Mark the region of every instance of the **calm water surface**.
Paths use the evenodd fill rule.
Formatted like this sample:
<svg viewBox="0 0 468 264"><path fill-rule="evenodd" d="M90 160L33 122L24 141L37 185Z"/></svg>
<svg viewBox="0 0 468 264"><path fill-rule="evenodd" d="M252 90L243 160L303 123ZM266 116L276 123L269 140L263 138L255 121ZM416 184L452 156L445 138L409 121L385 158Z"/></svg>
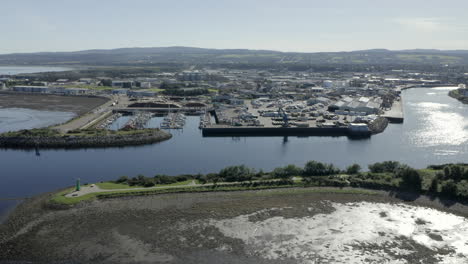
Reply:
<svg viewBox="0 0 468 264"><path fill-rule="evenodd" d="M199 117L189 117L183 130L173 131L173 138L168 141L148 146L121 148L75 150L42 150L39 157L34 151L0 150L1 176L0 192L2 197L10 197L27 196L73 185L75 178L81 178L82 182L94 182L114 179L123 175L134 176L141 174L150 176L160 173L175 175L185 173L199 173L215 172L226 166L244 164L258 169L269 170L275 167L290 164L304 165L309 159L333 163L342 168L357 162L365 169L369 163L387 160L396 160L420 168L433 164L468 161L468 106L461 103L447 96L449 88L420 88L403 91L405 119L404 124L392 124L382 133L365 140L351 140L346 137L235 137L203 138L198 128ZM156 126L158 122L157 118L151 122Z"/></svg>
<svg viewBox="0 0 468 264"><path fill-rule="evenodd" d="M57 67L37 66L0 66L0 75L11 75L27 73L49 72L65 71L72 70L69 68L61 67Z"/></svg>
<svg viewBox="0 0 468 264"><path fill-rule="evenodd" d="M11 131L15 131L23 129L27 129L45 127L56 124L63 123L73 118L75 114L71 112L42 111L29 109L19 108L9 108L1 109L0 107L0 133Z"/></svg>

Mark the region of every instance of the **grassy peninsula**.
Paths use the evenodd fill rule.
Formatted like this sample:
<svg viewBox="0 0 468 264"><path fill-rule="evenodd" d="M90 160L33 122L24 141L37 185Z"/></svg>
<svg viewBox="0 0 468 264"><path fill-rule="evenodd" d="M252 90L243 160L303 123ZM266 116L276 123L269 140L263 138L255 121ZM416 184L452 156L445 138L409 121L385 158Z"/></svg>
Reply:
<svg viewBox="0 0 468 264"><path fill-rule="evenodd" d="M51 198L52 203L69 205L88 200L132 196L139 196L154 195L166 193L172 193L257 190L300 187L317 187L360 188L355 190L360 192L364 189L407 192L464 201L468 200L468 164L454 164L432 165L424 169L415 169L395 161L388 161L370 164L367 171L363 171L358 164L351 165L344 170L339 169L333 165L310 160L304 167L289 165L277 168L270 172L257 171L244 165L227 167L216 173L172 176L164 175L158 175L151 177L140 175L133 177L123 176L114 181L98 183L94 185L87 184L83 188L91 188L85 193L79 193L72 197L73 187L58 193Z"/></svg>

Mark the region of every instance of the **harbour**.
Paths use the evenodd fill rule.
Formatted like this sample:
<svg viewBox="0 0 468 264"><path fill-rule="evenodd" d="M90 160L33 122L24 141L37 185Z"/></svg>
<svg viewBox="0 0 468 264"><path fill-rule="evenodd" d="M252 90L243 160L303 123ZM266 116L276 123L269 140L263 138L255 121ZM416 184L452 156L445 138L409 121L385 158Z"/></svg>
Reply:
<svg viewBox="0 0 468 264"><path fill-rule="evenodd" d="M302 165L311 160L333 163L342 168L356 162L364 168L371 163L386 160L395 160L417 168L423 168L428 165L468 161L468 131L467 125L468 107L460 102L448 96L448 88L422 88L402 91L405 122L400 124L390 123L384 132L365 138L351 140L347 137L294 135L286 136L267 136L261 135L253 137L242 136L204 137L200 128L200 116L186 116L184 129L167 129L174 135L169 141L143 146L120 148L61 150L40 150L40 157L34 151L18 150L0 150L0 158L2 162L2 179L10 184L0 186L0 192L6 197L26 197L72 185L75 179L80 178L83 183L112 180L121 175L135 176L139 174L148 175L162 174L175 175L197 172L206 173L215 172L229 165L242 164L260 170L269 170L279 165L290 164ZM159 128L165 116L156 115L149 120L147 127Z"/></svg>

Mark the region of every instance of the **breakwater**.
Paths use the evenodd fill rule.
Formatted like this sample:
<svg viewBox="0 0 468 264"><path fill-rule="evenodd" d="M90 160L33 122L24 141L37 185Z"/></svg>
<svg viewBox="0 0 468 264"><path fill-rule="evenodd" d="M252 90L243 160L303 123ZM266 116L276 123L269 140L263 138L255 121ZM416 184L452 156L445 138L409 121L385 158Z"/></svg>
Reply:
<svg viewBox="0 0 468 264"><path fill-rule="evenodd" d="M390 121L388 118L384 117L379 117L371 123L369 125L369 129L372 134L376 134L381 133L385 130L388 125Z"/></svg>
<svg viewBox="0 0 468 264"><path fill-rule="evenodd" d="M78 135L59 134L47 136L30 136L13 134L15 135L0 135L0 148L15 149L35 149L39 148L52 149L66 149L89 148L116 147L130 146L150 144L170 139L173 136L168 132L157 129L143 129L145 130L129 131L122 133L93 134L87 135L86 133Z"/></svg>

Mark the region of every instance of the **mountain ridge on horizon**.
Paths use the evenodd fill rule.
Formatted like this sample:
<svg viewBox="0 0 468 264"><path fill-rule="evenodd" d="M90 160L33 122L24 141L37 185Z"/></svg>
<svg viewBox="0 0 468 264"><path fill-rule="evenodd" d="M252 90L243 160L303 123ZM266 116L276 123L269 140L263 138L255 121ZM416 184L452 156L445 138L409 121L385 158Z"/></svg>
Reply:
<svg viewBox="0 0 468 264"><path fill-rule="evenodd" d="M265 49L234 48L208 48L189 46L182 46L174 45L176 46L142 47L129 47L111 48L87 49L71 51L48 51L26 52L17 52L0 54L0 56L9 55L38 54L46 54L69 53L77 53L100 52L107 52L129 50L170 50L174 51L179 50L188 50L211 51L239 51L262 52L288 53L305 54L330 53L346 53L369 52L432 52L437 53L441 52L448 53L468 53L468 49L429 49L425 48L403 49L399 49L395 50L383 48L362 49L347 51L312 51L308 52L302 51L284 51Z"/></svg>
<svg viewBox="0 0 468 264"><path fill-rule="evenodd" d="M409 49L403 50L374 49L350 51L320 52L290 52L267 50L237 49L218 49L178 46L170 46L168 47L130 47L111 49L95 49L76 51L44 52L0 54L0 65L48 65L52 64L63 65L148 65L173 63L178 64L231 64L270 64L274 65L283 64L372 64L387 64L404 65L410 64L433 65L468 65L468 50Z"/></svg>

